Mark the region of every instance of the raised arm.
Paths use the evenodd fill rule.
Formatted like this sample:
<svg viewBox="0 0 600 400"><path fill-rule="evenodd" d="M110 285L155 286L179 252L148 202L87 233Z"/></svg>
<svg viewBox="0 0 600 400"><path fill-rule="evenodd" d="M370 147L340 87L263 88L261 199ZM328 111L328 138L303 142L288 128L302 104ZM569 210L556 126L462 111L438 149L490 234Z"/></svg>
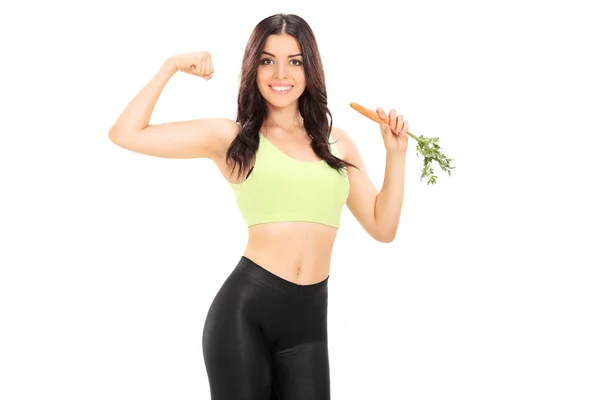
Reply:
<svg viewBox="0 0 600 400"><path fill-rule="evenodd" d="M386 146L386 164L383 184L380 190L377 189L370 178L360 152L351 137L344 131L338 128L337 135L344 148L345 160L355 165L359 169L349 168L348 173L350 184L350 192L346 203L352 214L370 236L379 242L390 243L395 239L403 204L404 194L407 131L408 127L407 123L401 123L393 122L391 127L385 122L382 126L382 132ZM391 120L397 118L393 109ZM395 140L402 144L395 144ZM378 112L384 113L378 108Z"/></svg>
<svg viewBox="0 0 600 400"><path fill-rule="evenodd" d="M209 52L198 52L178 55L168 59L154 76L130 102L109 130L109 137L112 142L125 149L139 153L157 157L170 158L208 158L215 159L224 153L239 129L238 125L232 120L221 118L208 118L149 125L150 118L160 95L170 78L178 71L189 73L210 80L214 71L211 58Z"/></svg>

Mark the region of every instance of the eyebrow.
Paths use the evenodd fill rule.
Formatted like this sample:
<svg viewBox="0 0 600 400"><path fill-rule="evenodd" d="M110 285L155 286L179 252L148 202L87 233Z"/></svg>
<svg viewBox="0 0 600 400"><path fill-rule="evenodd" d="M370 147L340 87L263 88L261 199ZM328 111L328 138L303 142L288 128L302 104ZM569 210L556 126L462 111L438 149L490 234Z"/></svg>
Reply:
<svg viewBox="0 0 600 400"><path fill-rule="evenodd" d="M288 58L299 56L303 56L302 53L298 53L298 54L289 55ZM265 51L263 51L263 53L275 58L277 57L273 54L269 53Z"/></svg>

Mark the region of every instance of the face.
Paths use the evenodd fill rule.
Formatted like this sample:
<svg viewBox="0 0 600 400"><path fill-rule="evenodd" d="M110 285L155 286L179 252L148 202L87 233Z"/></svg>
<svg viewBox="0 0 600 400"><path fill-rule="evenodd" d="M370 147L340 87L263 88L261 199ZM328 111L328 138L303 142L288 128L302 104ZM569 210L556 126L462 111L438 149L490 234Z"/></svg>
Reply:
<svg viewBox="0 0 600 400"><path fill-rule="evenodd" d="M285 107L296 102L303 92L306 86L305 76L302 56L299 44L295 38L287 34L275 34L268 37L262 54L261 55L257 73L257 85L262 95L268 103L275 107Z"/></svg>

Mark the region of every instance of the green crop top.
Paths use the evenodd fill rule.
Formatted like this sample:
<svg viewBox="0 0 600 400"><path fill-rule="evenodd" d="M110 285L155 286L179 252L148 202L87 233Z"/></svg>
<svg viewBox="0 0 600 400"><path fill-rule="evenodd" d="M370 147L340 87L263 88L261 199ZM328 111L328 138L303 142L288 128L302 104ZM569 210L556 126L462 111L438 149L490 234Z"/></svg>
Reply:
<svg viewBox="0 0 600 400"><path fill-rule="evenodd" d="M301 161L293 158L282 152L263 135L259 133L259 145L256 155L255 164L250 174L244 182L237 184L229 182L246 225L249 226L266 223L300 221L313 222L339 228L342 211L349 193L349 183L346 170L339 172L331 167L323 160L312 162ZM336 147L333 143L329 146L335 156L340 157Z"/></svg>

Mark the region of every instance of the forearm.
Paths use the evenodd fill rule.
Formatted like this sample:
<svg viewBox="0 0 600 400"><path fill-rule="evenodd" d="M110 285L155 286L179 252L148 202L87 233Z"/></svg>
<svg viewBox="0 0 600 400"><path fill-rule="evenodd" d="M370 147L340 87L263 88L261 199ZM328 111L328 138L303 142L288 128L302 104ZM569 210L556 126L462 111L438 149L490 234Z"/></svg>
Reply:
<svg viewBox="0 0 600 400"><path fill-rule="evenodd" d="M375 206L375 222L380 236L386 241L392 241L395 237L398 227L403 204L405 179L406 152L398 153L386 153L386 165L383 185L376 199Z"/></svg>
<svg viewBox="0 0 600 400"><path fill-rule="evenodd" d="M151 116L158 99L167 83L177 70L174 64L166 61L155 75L130 102L118 118L110 130L111 135L121 132L137 132L142 130L149 124Z"/></svg>

